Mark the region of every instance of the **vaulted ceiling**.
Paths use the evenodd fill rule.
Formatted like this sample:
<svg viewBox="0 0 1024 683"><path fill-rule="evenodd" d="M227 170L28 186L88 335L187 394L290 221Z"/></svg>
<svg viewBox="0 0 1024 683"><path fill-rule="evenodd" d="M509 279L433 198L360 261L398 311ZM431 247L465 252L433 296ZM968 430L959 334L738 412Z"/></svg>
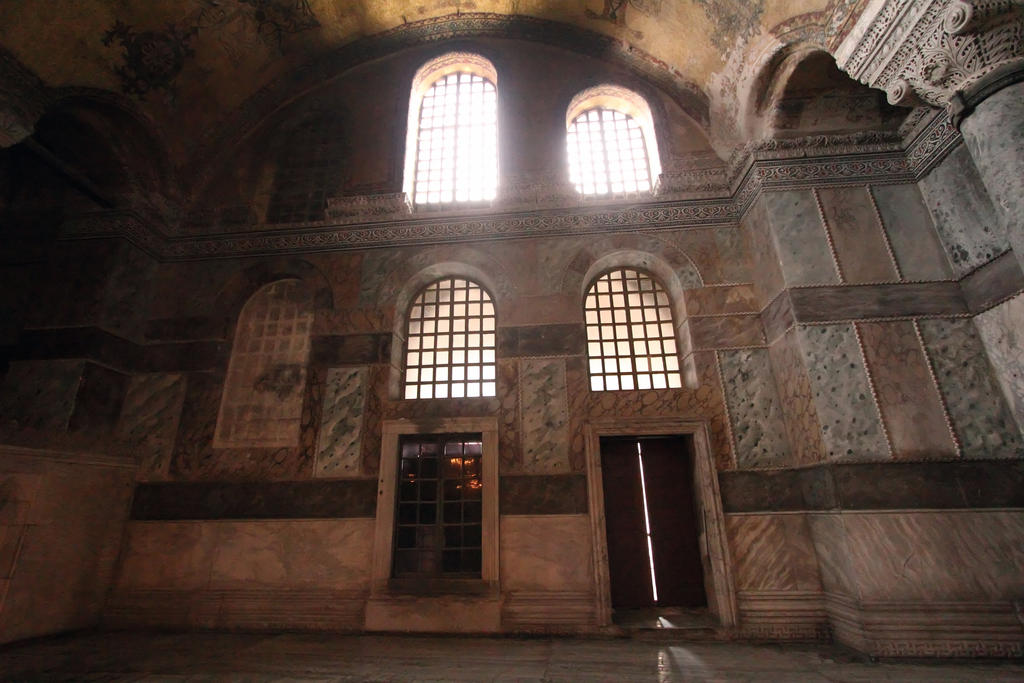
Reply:
<svg viewBox="0 0 1024 683"><path fill-rule="evenodd" d="M499 35L506 22L525 22L542 39L553 43L554 27L596 39L604 50L624 53L706 100L712 98L724 72L749 43L793 24L848 24L861 0L6 0L0 4L0 45L52 88L95 88L129 98L165 133L172 158L183 164L206 131L228 125L249 100L281 84L295 74L348 48L350 61L377 56L371 44L376 36L401 48L411 34L421 42L465 35Z"/></svg>

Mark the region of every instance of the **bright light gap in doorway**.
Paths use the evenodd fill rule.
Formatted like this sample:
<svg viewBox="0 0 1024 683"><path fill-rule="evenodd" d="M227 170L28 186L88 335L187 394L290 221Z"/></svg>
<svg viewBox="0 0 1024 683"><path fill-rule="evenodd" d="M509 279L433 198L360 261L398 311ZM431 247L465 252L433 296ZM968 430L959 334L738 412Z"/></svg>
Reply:
<svg viewBox="0 0 1024 683"><path fill-rule="evenodd" d="M658 601L658 595L653 556L653 547L647 497L641 445L639 441L637 443L637 451L643 500L645 528L648 556L650 568L653 599L655 605Z"/></svg>

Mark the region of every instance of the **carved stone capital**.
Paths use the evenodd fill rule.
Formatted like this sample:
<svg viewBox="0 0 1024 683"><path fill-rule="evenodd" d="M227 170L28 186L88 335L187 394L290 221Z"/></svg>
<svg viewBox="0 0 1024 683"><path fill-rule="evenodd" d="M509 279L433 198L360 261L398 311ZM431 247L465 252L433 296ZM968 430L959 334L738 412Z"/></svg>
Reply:
<svg viewBox="0 0 1024 683"><path fill-rule="evenodd" d="M970 93L992 94L983 85L996 73L1004 85L1024 78L1024 0L875 0L865 11L857 25L836 51L837 64L857 80L884 91L893 105L918 106L923 103L938 107L963 108L965 98L981 101Z"/></svg>

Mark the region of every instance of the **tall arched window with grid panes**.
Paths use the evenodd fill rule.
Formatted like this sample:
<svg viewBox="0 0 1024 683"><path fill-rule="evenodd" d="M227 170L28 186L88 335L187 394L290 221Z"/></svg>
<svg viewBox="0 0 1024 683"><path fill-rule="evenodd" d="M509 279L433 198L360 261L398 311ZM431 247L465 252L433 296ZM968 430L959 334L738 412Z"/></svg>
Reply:
<svg viewBox="0 0 1024 683"><path fill-rule="evenodd" d="M682 388L682 381L671 304L667 292L652 276L636 268L619 268L607 272L596 279L587 292L584 304L587 335L589 372L592 391Z"/></svg>
<svg viewBox="0 0 1024 683"><path fill-rule="evenodd" d="M414 80L410 108L405 187L415 206L483 203L492 200L496 196L498 177L497 106L496 75L492 64L477 55L453 54L433 60L422 68Z"/></svg>
<svg viewBox="0 0 1024 683"><path fill-rule="evenodd" d="M453 276L436 281L422 289L409 308L407 322L404 385L403 396L408 399L492 397L496 395L496 318L493 300L486 290L477 283Z"/></svg>
<svg viewBox="0 0 1024 683"><path fill-rule="evenodd" d="M570 180L582 196L607 197L652 192L661 170L660 161L651 111L646 101L636 93L617 86L607 84L588 89L578 94L572 101L567 111L567 152Z"/></svg>

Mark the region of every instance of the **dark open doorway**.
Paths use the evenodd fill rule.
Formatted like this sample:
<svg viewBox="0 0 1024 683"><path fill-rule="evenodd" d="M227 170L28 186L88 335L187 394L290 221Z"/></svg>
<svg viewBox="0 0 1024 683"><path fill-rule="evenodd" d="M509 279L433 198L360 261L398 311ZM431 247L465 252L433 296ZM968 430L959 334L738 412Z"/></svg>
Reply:
<svg viewBox="0 0 1024 683"><path fill-rule="evenodd" d="M600 442L612 606L617 617L627 612L701 608L707 605L698 535L697 517L694 493L694 470L692 437L687 436L666 437L605 437Z"/></svg>

